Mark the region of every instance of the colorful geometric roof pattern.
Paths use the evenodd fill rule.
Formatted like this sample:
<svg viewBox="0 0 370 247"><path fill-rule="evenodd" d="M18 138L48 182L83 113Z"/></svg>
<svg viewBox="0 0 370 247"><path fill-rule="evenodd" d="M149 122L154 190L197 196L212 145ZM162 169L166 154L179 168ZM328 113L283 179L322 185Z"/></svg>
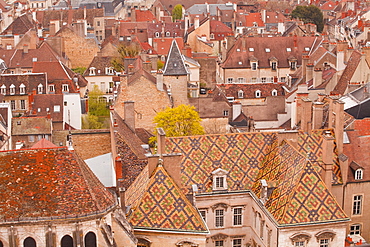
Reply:
<svg viewBox="0 0 370 247"><path fill-rule="evenodd" d="M166 152L171 153L183 153L181 172L181 176L183 187L190 188L192 184L197 184L200 193L212 191L212 180L211 173L215 170L220 167L229 173L228 184L229 190L251 189L259 170L259 165L273 142L276 138L276 134L272 133L245 133L241 134L208 135L166 138Z"/></svg>
<svg viewBox="0 0 370 247"><path fill-rule="evenodd" d="M271 183L274 189L271 195L265 204L266 207L278 222L283 225L289 224L310 223L334 220L347 220L347 217L327 188L322 180L309 161L302 155L297 152L292 146L283 141L279 147L276 142L264 161L256 182L253 187L253 190L259 198L262 190L260 180L263 179Z"/></svg>
<svg viewBox="0 0 370 247"><path fill-rule="evenodd" d="M323 164L322 159L322 148L323 136L326 131L330 131L332 136L334 136L333 130L323 129L312 130L310 136L302 131L299 132L298 143L298 149L300 153L304 156L308 158L315 168L317 172L320 172ZM338 152L334 141L334 146L335 146L334 150L333 163L333 184L342 184L342 176L338 156Z"/></svg>
<svg viewBox="0 0 370 247"><path fill-rule="evenodd" d="M151 177L146 191L141 200L140 204L134 211L129 220L135 229L149 229L191 232L208 233L208 230L205 224L197 210L189 201L163 167L160 164L154 171L152 177Z"/></svg>

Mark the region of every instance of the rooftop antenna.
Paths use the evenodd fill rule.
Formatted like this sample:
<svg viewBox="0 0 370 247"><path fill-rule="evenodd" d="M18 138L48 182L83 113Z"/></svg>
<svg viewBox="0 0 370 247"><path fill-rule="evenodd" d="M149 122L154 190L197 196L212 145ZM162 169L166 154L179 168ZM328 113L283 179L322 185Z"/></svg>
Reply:
<svg viewBox="0 0 370 247"><path fill-rule="evenodd" d="M74 150L72 140L71 128L70 121L70 110L68 110L68 123L69 127L68 125L69 130L68 139L67 137L68 141L67 139L68 143L68 150Z"/></svg>

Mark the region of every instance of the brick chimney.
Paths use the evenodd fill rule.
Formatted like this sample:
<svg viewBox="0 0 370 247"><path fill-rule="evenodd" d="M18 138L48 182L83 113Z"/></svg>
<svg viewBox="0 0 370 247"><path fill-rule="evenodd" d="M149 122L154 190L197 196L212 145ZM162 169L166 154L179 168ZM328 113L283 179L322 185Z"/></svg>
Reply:
<svg viewBox="0 0 370 247"><path fill-rule="evenodd" d="M326 131L323 137L322 150L323 169L322 173L322 177L325 183L329 190L330 191L331 191L333 167L333 162L334 142L335 138L331 135L330 131Z"/></svg>
<svg viewBox="0 0 370 247"><path fill-rule="evenodd" d="M313 87L315 88L321 84L322 82L322 78L323 72L321 68L316 68L315 70L314 68L313 79Z"/></svg>
<svg viewBox="0 0 370 247"><path fill-rule="evenodd" d="M160 91L164 91L163 86L163 72L162 70L158 70L157 72L156 81L156 85L158 90Z"/></svg>
<svg viewBox="0 0 370 247"><path fill-rule="evenodd" d="M301 102L301 107L302 105L301 111L302 109L301 116L301 128L304 132L309 133L311 132L312 128L312 117L311 119L312 111L312 102L311 100L307 98L303 98Z"/></svg>
<svg viewBox="0 0 370 247"><path fill-rule="evenodd" d="M163 155L165 152L165 142L166 138L165 131L161 128L157 128L157 154L159 154L159 158L162 159L163 159Z"/></svg>
<svg viewBox="0 0 370 247"><path fill-rule="evenodd" d="M25 44L23 46L23 53L26 54L28 53L28 46L29 45Z"/></svg>
<svg viewBox="0 0 370 247"><path fill-rule="evenodd" d="M309 80L313 79L313 75L314 65L311 63L310 63L306 65L306 81L311 81Z"/></svg>
<svg viewBox="0 0 370 247"><path fill-rule="evenodd" d="M323 123L323 113L324 107L323 109L324 103L320 102L314 102L313 105L312 128L315 129L319 129L322 127Z"/></svg>
<svg viewBox="0 0 370 247"><path fill-rule="evenodd" d="M307 65L309 60L309 56L307 55L303 55L302 58L302 64L303 72L302 70L303 74L303 77L304 81L308 81L306 79L306 75L307 67L306 67Z"/></svg>
<svg viewBox="0 0 370 247"><path fill-rule="evenodd" d="M128 127L133 131L135 131L135 115L134 102L132 101L125 101L124 104L124 120Z"/></svg>
<svg viewBox="0 0 370 247"><path fill-rule="evenodd" d="M199 16L200 15L196 15L194 19L194 28L197 29L198 28L200 23Z"/></svg>

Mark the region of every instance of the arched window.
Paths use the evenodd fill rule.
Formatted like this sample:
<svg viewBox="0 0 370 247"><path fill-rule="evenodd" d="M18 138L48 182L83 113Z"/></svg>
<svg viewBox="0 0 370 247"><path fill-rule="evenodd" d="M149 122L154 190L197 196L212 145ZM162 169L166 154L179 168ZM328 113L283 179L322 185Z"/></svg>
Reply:
<svg viewBox="0 0 370 247"><path fill-rule="evenodd" d="M25 91L26 87L23 83L19 86L20 90L20 94L25 94Z"/></svg>
<svg viewBox="0 0 370 247"><path fill-rule="evenodd" d="M361 168L360 168L356 170L355 173L355 179L358 180L362 180L363 178L363 172Z"/></svg>
<svg viewBox="0 0 370 247"><path fill-rule="evenodd" d="M166 37L170 37L170 32L168 30L166 33Z"/></svg>
<svg viewBox="0 0 370 247"><path fill-rule="evenodd" d="M85 247L97 247L96 238L96 237L95 233L91 232L88 232L85 236L84 241L85 243Z"/></svg>
<svg viewBox="0 0 370 247"><path fill-rule="evenodd" d="M23 245L25 247L36 247L36 242L32 237L28 237L24 240Z"/></svg>
<svg viewBox="0 0 370 247"><path fill-rule="evenodd" d="M73 238L71 236L67 235L65 235L61 240L61 247L73 247Z"/></svg>
<svg viewBox="0 0 370 247"><path fill-rule="evenodd" d="M260 90L256 90L255 92L255 96L256 98L260 98L261 96L261 91Z"/></svg>
<svg viewBox="0 0 370 247"><path fill-rule="evenodd" d="M15 86L16 85L12 84L10 86L10 94L13 95L15 94Z"/></svg>
<svg viewBox="0 0 370 247"><path fill-rule="evenodd" d="M244 92L241 90L239 90L238 93L238 98L243 98L244 96Z"/></svg>
<svg viewBox="0 0 370 247"><path fill-rule="evenodd" d="M159 32L155 32L155 36L157 39L160 35Z"/></svg>
<svg viewBox="0 0 370 247"><path fill-rule="evenodd" d="M41 83L37 86L38 90L38 94L42 94L43 92L43 86Z"/></svg>
<svg viewBox="0 0 370 247"><path fill-rule="evenodd" d="M273 90L272 91L272 96L277 96L277 90L275 89Z"/></svg>

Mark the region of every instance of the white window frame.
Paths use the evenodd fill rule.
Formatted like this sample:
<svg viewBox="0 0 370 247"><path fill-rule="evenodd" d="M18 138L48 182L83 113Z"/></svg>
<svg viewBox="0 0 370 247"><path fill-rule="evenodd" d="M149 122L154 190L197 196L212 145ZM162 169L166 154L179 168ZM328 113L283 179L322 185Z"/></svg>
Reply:
<svg viewBox="0 0 370 247"><path fill-rule="evenodd" d="M222 228L224 227L224 223L225 211L224 209L215 209L215 227L218 228Z"/></svg>
<svg viewBox="0 0 370 247"><path fill-rule="evenodd" d="M277 90L275 89L273 89L271 93L273 97L274 96L277 96Z"/></svg>
<svg viewBox="0 0 370 247"><path fill-rule="evenodd" d="M43 92L43 85L40 83L37 87L37 92L38 94L42 94Z"/></svg>
<svg viewBox="0 0 370 247"><path fill-rule="evenodd" d="M361 168L357 168L359 169L356 169L355 174L355 180L362 180L363 178L363 170Z"/></svg>
<svg viewBox="0 0 370 247"><path fill-rule="evenodd" d="M12 100L10 101L11 105L11 110L16 110L16 105L15 100Z"/></svg>
<svg viewBox="0 0 370 247"><path fill-rule="evenodd" d="M206 222L207 216L207 210L199 210L199 212L201 216L204 221L205 222Z"/></svg>
<svg viewBox="0 0 370 247"><path fill-rule="evenodd" d="M69 88L68 84L63 84L62 87L62 92L69 92Z"/></svg>
<svg viewBox="0 0 370 247"><path fill-rule="evenodd" d="M354 195L353 198L352 211L352 215L361 215L362 213L362 207L363 195Z"/></svg>
<svg viewBox="0 0 370 247"><path fill-rule="evenodd" d="M261 98L261 91L260 90L256 90L255 93L255 98Z"/></svg>
<svg viewBox="0 0 370 247"><path fill-rule="evenodd" d="M53 109L55 113L56 112L60 112L61 110L61 109L60 105L54 105Z"/></svg>
<svg viewBox="0 0 370 247"><path fill-rule="evenodd" d="M1 94L6 95L6 87L4 83L1 87Z"/></svg>
<svg viewBox="0 0 370 247"><path fill-rule="evenodd" d="M271 69L273 70L277 70L277 62L276 61L272 61L271 64Z"/></svg>
<svg viewBox="0 0 370 247"><path fill-rule="evenodd" d="M258 67L258 63L256 62L251 62L251 70L256 71Z"/></svg>
<svg viewBox="0 0 370 247"><path fill-rule="evenodd" d="M294 241L294 246L297 247L305 247L306 246L306 242L304 241L296 241L295 243Z"/></svg>
<svg viewBox="0 0 370 247"><path fill-rule="evenodd" d="M354 224L350 226L349 236L350 235L360 235L361 233L361 224Z"/></svg>
<svg viewBox="0 0 370 247"><path fill-rule="evenodd" d="M227 78L227 83L233 83L233 78Z"/></svg>
<svg viewBox="0 0 370 247"><path fill-rule="evenodd" d="M236 207L232 209L233 211L233 226L241 226L243 222L242 218L243 214L243 208L241 207Z"/></svg>
<svg viewBox="0 0 370 247"><path fill-rule="evenodd" d="M244 92L241 90L239 90L238 93L238 98L242 99L243 97L244 99Z"/></svg>
<svg viewBox="0 0 370 247"><path fill-rule="evenodd" d="M15 86L16 85L12 84L10 86L10 95L14 95L15 93Z"/></svg>
<svg viewBox="0 0 370 247"><path fill-rule="evenodd" d="M54 93L55 91L55 86L56 85L52 84L50 85L49 86L49 92Z"/></svg>
<svg viewBox="0 0 370 247"><path fill-rule="evenodd" d="M238 83L245 83L245 78L241 77L238 78Z"/></svg>
<svg viewBox="0 0 370 247"><path fill-rule="evenodd" d="M242 247L243 242L242 239L238 238L237 239L233 239L232 242L232 247Z"/></svg>
<svg viewBox="0 0 370 247"><path fill-rule="evenodd" d="M229 111L228 110L224 110L223 112L223 116L229 116Z"/></svg>
<svg viewBox="0 0 370 247"><path fill-rule="evenodd" d="M26 110L26 104L25 100L20 100L20 106L21 110Z"/></svg>
<svg viewBox="0 0 370 247"><path fill-rule="evenodd" d="M330 245L330 239L326 238L323 238L319 240L319 246L322 247L329 247Z"/></svg>
<svg viewBox="0 0 370 247"><path fill-rule="evenodd" d="M20 90L20 94L25 94L26 92L25 88L26 90L26 87L23 83L19 86Z"/></svg>

